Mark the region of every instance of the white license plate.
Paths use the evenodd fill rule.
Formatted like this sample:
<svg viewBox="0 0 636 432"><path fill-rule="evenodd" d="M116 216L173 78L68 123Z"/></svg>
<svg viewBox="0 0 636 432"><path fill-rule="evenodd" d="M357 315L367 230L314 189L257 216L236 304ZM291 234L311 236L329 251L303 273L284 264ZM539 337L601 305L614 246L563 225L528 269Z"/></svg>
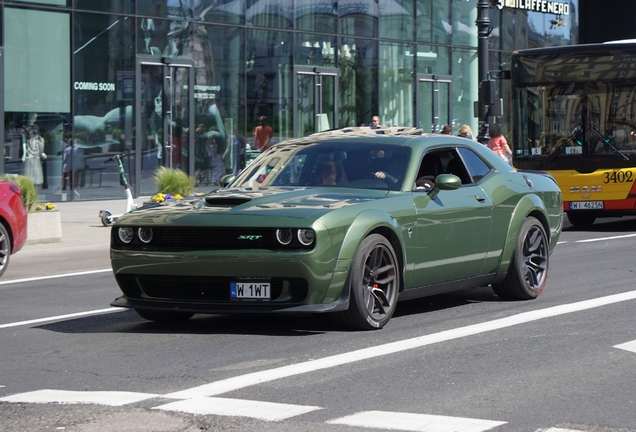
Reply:
<svg viewBox="0 0 636 432"><path fill-rule="evenodd" d="M230 299L247 299L270 300L271 292L271 287L269 282L259 281L232 281L230 284Z"/></svg>
<svg viewBox="0 0 636 432"><path fill-rule="evenodd" d="M604 207L604 202L602 201L586 201L582 202L571 202L570 205L570 209L573 210L588 210L603 209Z"/></svg>

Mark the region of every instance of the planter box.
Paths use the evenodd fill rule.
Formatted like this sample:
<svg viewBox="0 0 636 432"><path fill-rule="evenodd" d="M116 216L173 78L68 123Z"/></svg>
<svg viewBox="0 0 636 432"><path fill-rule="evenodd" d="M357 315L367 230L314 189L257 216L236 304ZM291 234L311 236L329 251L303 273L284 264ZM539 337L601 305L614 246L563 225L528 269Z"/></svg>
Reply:
<svg viewBox="0 0 636 432"><path fill-rule="evenodd" d="M27 241L26 242L27 245L31 244L50 243L59 242L62 237L62 229L60 212L57 210L51 210L49 211L37 211L28 213Z"/></svg>

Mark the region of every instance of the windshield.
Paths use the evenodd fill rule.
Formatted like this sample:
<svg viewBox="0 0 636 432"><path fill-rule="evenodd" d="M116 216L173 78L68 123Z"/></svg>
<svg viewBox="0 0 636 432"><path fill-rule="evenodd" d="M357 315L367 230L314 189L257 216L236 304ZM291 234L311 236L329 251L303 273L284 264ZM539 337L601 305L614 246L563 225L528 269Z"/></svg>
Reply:
<svg viewBox="0 0 636 432"><path fill-rule="evenodd" d="M589 73L577 67L571 76L563 72L560 78L538 68L544 67L549 70L549 66L535 65L534 74L535 81L542 81L540 85L531 82L530 68L526 67L522 76L525 81L522 85L517 82L517 88L513 90L513 137L512 141L514 157L513 163L517 168L539 170L572 169L581 172L592 172L600 168L618 168L634 166L636 159L636 88L630 79L622 81L616 74L607 77L608 81L603 81L604 76L597 73L600 65L596 63L595 73ZM519 65L526 59L517 59Z"/></svg>
<svg viewBox="0 0 636 432"><path fill-rule="evenodd" d="M410 148L395 145L339 143L318 143L309 144L278 144L260 156L244 170L230 186L250 190L272 187L315 187L362 188L386 190L400 190L411 154Z"/></svg>

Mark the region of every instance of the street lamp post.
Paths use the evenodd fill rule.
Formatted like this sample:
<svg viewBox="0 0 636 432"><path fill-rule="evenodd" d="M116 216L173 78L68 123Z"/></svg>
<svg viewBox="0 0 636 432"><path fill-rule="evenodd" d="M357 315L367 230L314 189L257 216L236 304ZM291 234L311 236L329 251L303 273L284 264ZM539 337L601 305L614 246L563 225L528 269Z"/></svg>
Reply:
<svg viewBox="0 0 636 432"><path fill-rule="evenodd" d="M490 96L492 89L491 84L488 80L488 68L489 54L488 39L491 29L491 22L489 16L490 0L478 0L477 5L477 16L476 23L478 31L478 71L479 89L478 112L479 126L478 141L483 144L487 144L488 140L488 133L487 133L489 118L488 114L489 106L492 102Z"/></svg>

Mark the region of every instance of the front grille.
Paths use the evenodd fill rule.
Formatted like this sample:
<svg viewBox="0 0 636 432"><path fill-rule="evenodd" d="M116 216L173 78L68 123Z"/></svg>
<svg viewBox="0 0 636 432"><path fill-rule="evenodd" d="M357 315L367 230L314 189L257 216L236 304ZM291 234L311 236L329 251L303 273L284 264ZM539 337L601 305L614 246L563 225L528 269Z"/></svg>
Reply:
<svg viewBox="0 0 636 432"><path fill-rule="evenodd" d="M123 292L130 298L140 298L145 294L147 298L166 300L193 301L218 302L229 301L230 283L233 279L229 277L172 276L144 276L118 275L117 280ZM306 280L299 278L271 278L271 300L278 300L293 303L301 302L306 298L308 291L308 285ZM287 299L280 298L284 290L285 282L287 282L289 295Z"/></svg>
<svg viewBox="0 0 636 432"><path fill-rule="evenodd" d="M275 247L274 230L270 228L242 228L230 227L216 228L218 227L205 228L153 227L154 236L152 242L152 247L163 248L181 248L186 247L189 249L201 250L256 249L271 249Z"/></svg>

